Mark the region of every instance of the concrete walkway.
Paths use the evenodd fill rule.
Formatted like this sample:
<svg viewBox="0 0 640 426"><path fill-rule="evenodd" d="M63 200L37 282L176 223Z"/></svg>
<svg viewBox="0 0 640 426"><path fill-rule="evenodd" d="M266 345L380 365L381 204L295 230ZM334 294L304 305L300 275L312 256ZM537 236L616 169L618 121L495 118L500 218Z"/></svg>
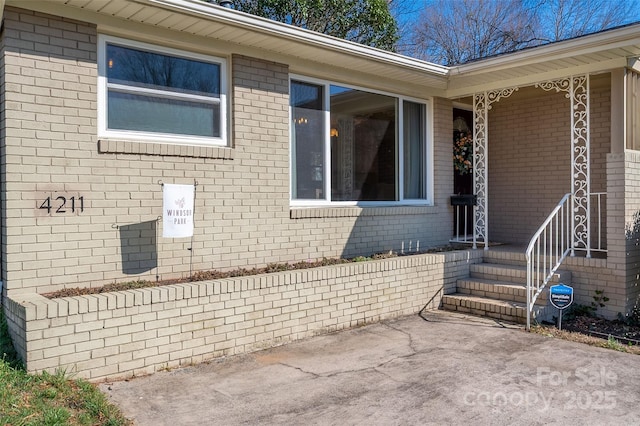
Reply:
<svg viewBox="0 0 640 426"><path fill-rule="evenodd" d="M555 424L640 425L640 356L601 349L524 332L520 327L484 319L437 311L394 320L311 339L264 351L122 382L101 384L101 388L137 425L234 425L238 424L345 425L465 424L470 425Z"/></svg>

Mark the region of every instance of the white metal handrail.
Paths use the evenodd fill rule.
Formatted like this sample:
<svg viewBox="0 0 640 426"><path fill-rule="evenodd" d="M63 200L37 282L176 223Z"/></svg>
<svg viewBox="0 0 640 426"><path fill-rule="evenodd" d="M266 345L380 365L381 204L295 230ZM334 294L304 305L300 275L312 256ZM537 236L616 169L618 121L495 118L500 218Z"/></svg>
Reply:
<svg viewBox="0 0 640 426"><path fill-rule="evenodd" d="M527 271L527 330L530 330L531 314L536 300L570 251L572 247L572 228L571 199L572 195L568 193L559 202L531 239L526 251Z"/></svg>

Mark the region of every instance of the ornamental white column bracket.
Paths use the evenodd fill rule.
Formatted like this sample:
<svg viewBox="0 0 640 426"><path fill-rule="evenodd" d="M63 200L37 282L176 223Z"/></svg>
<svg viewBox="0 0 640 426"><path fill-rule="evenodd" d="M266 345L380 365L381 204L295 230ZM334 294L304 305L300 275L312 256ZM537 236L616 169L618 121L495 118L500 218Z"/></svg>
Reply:
<svg viewBox="0 0 640 426"><path fill-rule="evenodd" d="M509 96L518 90L518 87L504 89L474 94L473 113L474 117L473 152L474 157L473 168L473 178L474 192L477 197L477 204L474 209L474 224L473 249L477 248L477 241L480 239L484 241L484 247L485 251L489 248L488 225L488 149L487 145L488 137L488 112L491 108L491 104Z"/></svg>
<svg viewBox="0 0 640 426"><path fill-rule="evenodd" d="M566 96L571 102L571 181L572 203L572 240L571 255L575 256L575 249L586 249L586 257L591 257L590 249L590 156L589 75L581 75L537 84L535 86L547 91L553 90L566 92Z"/></svg>

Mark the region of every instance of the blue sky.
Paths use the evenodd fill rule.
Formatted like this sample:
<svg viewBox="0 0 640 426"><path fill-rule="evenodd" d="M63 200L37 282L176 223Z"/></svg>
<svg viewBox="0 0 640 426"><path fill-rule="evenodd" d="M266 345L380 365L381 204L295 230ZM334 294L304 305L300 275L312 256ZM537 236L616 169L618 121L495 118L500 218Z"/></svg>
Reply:
<svg viewBox="0 0 640 426"><path fill-rule="evenodd" d="M411 28L415 22L419 19L421 12L435 0L395 0L400 7L397 11L401 12L395 16L399 25L401 38L400 42L400 46L404 45L406 46L411 44ZM629 7L629 12L619 25L624 25L632 23L640 22L640 0L577 0L582 2L584 5L575 16L577 16L579 20L581 16L593 18L598 14L599 9L594 6L589 4L604 2L605 5L614 4L621 4ZM533 4L540 4L540 2L546 2L551 3L564 0L524 0ZM463 1L461 0L447 0L451 2ZM502 0L492 0L497 2ZM400 47L401 51L404 48ZM551 19L549 21L551 25Z"/></svg>
<svg viewBox="0 0 640 426"><path fill-rule="evenodd" d="M403 4L407 12L395 17L401 25L416 20L421 12L428 4L432 3L432 0L406 0ZM625 23L640 22L640 2L637 0L606 0L607 2L629 4L634 4L638 7L632 8L632 13L628 17ZM593 13L589 10L585 10L584 14ZM452 2L460 0L448 0ZM536 1L538 0L531 0Z"/></svg>

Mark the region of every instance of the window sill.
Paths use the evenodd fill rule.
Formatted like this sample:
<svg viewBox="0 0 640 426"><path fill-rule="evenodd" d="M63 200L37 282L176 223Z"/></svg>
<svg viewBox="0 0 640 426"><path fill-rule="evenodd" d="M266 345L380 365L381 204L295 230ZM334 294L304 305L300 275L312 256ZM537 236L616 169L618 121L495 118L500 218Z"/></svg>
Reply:
<svg viewBox="0 0 640 426"><path fill-rule="evenodd" d="M366 216L397 216L435 214L437 210L432 206L409 206L397 205L399 206L371 207L360 207L356 206L340 207L290 207L290 219L321 218L357 217Z"/></svg>
<svg viewBox="0 0 640 426"><path fill-rule="evenodd" d="M100 139L98 142L98 153L129 154L188 157L222 159L233 159L233 151L230 147L212 146L178 145L163 143L156 143L140 141L134 141L107 139Z"/></svg>

